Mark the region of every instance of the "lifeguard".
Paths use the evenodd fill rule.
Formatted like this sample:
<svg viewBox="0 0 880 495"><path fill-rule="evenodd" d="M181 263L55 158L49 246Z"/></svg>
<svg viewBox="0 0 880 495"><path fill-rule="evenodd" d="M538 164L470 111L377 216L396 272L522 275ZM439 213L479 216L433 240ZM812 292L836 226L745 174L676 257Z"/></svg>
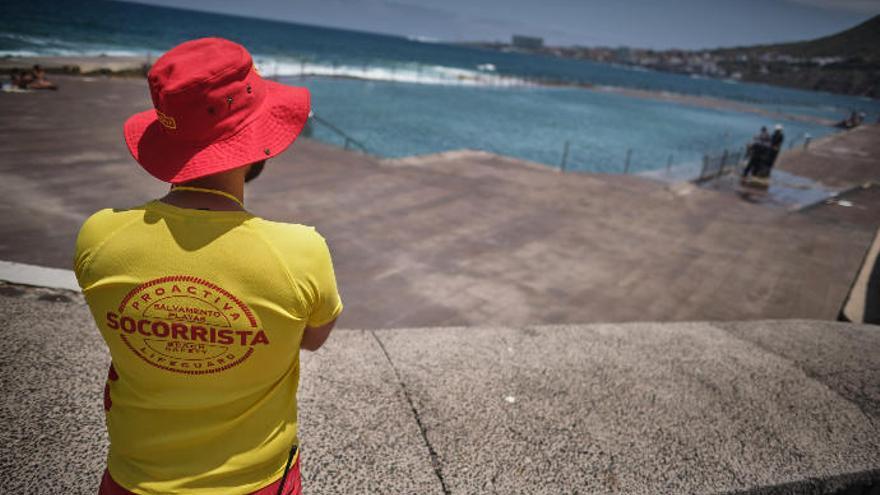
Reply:
<svg viewBox="0 0 880 495"><path fill-rule="evenodd" d="M297 399L300 349L315 350L326 341L342 308L327 244L313 227L269 221L250 214L244 207L244 183L258 176L267 160L284 151L303 129L311 109L308 90L261 79L244 47L225 39L207 38L186 42L166 52L149 71L148 80L154 108L132 116L124 125L124 138L134 159L151 175L172 185L166 196L129 209L106 209L93 214L82 226L76 243L75 274L112 358L104 399L110 448L99 494L270 495L300 493Z"/></svg>

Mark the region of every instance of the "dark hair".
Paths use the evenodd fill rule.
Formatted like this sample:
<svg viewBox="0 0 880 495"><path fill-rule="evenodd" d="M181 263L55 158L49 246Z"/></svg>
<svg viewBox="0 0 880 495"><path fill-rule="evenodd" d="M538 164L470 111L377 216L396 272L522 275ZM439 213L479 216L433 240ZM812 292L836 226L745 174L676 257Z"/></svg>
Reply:
<svg viewBox="0 0 880 495"><path fill-rule="evenodd" d="M266 161L262 159L262 161L251 164L245 175L245 183L249 182L257 178L262 172Z"/></svg>

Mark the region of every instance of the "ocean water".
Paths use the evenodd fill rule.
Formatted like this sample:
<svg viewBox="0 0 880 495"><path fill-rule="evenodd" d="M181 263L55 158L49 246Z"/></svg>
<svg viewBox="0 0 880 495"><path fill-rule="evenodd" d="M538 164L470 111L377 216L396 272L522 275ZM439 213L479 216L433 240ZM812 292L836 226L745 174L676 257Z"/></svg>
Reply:
<svg viewBox="0 0 880 495"><path fill-rule="evenodd" d="M405 38L118 2L75 0L35 0L5 3L0 18L0 56L31 55L130 55L154 58L179 42L203 36L222 36L246 45L264 75L307 87L312 91L314 111L365 145L372 154L394 157L464 148L481 149L558 166L565 141L570 142L569 169L620 173L631 149L630 171L664 168L671 158L674 164L697 162L703 153L741 147L762 126L777 123L757 114L699 108L579 88L541 86L540 81L643 89L730 99L775 112L839 120L855 109L868 112L870 121L880 116L880 102L868 99L638 70L610 65L409 40ZM828 134L834 130L822 125L782 119L789 141ZM326 142L341 143L340 137L319 124L313 136Z"/></svg>

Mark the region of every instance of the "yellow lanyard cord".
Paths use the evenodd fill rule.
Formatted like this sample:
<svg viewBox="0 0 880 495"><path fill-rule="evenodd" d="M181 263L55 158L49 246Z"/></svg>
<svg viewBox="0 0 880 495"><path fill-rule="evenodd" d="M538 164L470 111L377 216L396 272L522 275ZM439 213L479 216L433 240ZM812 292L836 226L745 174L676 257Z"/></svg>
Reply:
<svg viewBox="0 0 880 495"><path fill-rule="evenodd" d="M224 197L234 202L244 209L243 202L233 195L224 191L206 188L195 187L189 186L172 186L172 191L190 191L206 193Z"/></svg>

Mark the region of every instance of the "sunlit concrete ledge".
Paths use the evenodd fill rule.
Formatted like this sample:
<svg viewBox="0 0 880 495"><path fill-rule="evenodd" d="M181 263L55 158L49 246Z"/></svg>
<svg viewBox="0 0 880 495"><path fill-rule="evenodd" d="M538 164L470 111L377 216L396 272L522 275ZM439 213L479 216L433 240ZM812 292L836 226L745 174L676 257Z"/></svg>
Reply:
<svg viewBox="0 0 880 495"><path fill-rule="evenodd" d="M80 290L73 271L55 268L5 261L0 260L0 281L31 286L78 291Z"/></svg>
<svg viewBox="0 0 880 495"><path fill-rule="evenodd" d="M307 493L798 493L855 493L880 481L880 327L804 320L720 323L643 323L516 327L465 327L335 331L325 349L303 356L300 414L304 480ZM4 345L0 347L0 378L3 382L0 493L38 493L47 486L55 493L94 495L106 453L101 395L109 359L82 300L63 302L31 298L24 289L3 291L0 301Z"/></svg>

